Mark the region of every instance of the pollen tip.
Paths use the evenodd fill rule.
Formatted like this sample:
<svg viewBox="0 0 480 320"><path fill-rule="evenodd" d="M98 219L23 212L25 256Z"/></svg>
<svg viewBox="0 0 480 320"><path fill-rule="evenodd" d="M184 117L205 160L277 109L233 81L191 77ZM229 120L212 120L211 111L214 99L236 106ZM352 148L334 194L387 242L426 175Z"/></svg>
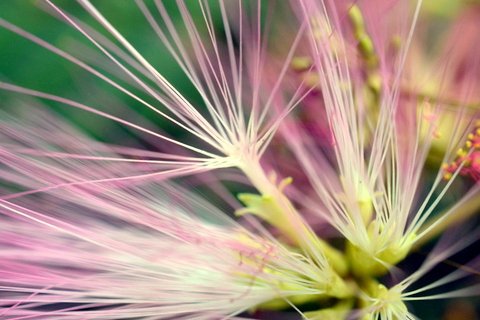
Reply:
<svg viewBox="0 0 480 320"><path fill-rule="evenodd" d="M465 157L467 154L467 152L461 148L457 150L457 156L461 157Z"/></svg>
<svg viewBox="0 0 480 320"><path fill-rule="evenodd" d="M292 177L288 177L284 179L280 182L280 183L278 187L279 191L282 192L285 188L285 187L289 185L293 182L293 178Z"/></svg>

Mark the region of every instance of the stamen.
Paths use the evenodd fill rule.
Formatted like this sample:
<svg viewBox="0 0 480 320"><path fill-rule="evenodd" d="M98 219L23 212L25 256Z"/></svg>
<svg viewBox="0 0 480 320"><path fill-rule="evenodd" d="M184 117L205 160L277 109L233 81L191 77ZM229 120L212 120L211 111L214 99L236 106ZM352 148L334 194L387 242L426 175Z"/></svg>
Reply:
<svg viewBox="0 0 480 320"><path fill-rule="evenodd" d="M444 164L442 167L445 172L443 176L444 180L450 180L455 172L463 176L470 176L477 182L480 178L480 120L476 120L474 129L472 133L468 134L467 139L465 143L465 147L458 149L457 154L457 159L450 164Z"/></svg>

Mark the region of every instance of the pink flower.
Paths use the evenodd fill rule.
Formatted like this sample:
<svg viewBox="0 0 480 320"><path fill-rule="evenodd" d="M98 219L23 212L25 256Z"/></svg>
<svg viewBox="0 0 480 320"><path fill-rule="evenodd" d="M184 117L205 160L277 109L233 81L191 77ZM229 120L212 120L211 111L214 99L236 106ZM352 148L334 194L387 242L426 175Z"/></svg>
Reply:
<svg viewBox="0 0 480 320"><path fill-rule="evenodd" d="M228 319L258 312L291 308L307 319L415 319L409 301L478 295L478 284L455 291L430 292L467 276L479 265L478 257L453 273L418 288L414 285L442 262L479 240L480 230L461 225L477 212L480 184L462 184L457 175L478 176L478 129L467 101L446 101L437 82L434 93L409 80L418 79L409 56L421 38L417 34L421 1L412 9L407 1L368 1L356 4L347 1L293 0L278 7L258 1L176 2L176 8L158 0L148 5L139 0L135 7L190 87L196 92L191 95L167 75L168 62L146 58L89 0L77 0L107 35L102 34L48 0L47 12L71 26L97 51L75 44L72 55L2 19L1 26L39 45L110 85L132 100L135 111L116 103L113 109L99 101L92 106L67 98L1 81L15 107L0 112L0 174L3 184L0 195L0 319ZM120 127L121 140L110 143L97 141L28 95L55 103ZM443 235L419 268L399 272L417 249L439 235ZM425 177L432 146L445 135L448 143L440 149L445 167L433 162L437 172L430 182ZM445 201L449 192L460 198L456 201ZM465 68L463 63L455 63L453 73ZM466 147L454 155L461 143ZM463 192L451 192L459 186Z"/></svg>

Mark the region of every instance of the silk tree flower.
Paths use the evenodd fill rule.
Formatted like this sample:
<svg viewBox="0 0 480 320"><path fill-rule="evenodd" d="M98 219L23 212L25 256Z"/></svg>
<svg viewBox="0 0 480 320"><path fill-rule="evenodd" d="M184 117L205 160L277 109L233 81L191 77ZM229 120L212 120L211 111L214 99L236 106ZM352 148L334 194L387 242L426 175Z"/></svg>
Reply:
<svg viewBox="0 0 480 320"><path fill-rule="evenodd" d="M383 267L396 263L403 258L413 244L424 236L420 228L431 214L440 198L432 199L434 189L438 187L446 191L450 185L440 185L442 174L438 175L429 194L419 208L414 207L415 197L424 162L432 141L440 135L438 118L439 110L424 102L421 106L420 116L416 116L418 102L416 98L405 97L398 87L406 53L414 26L407 30L404 47L400 46L397 61L374 55L385 54L389 44L384 32L390 26L373 30L371 36L365 33L367 29L357 8L351 8L349 12L353 26L353 39L357 38L361 59L365 60L364 76L348 69L350 61L355 59L347 42L341 26L335 26L323 4L312 1L304 3L300 15L311 22L310 42L312 55L312 71L320 74L321 101L314 101L313 106L323 103L329 124L331 150L336 154L335 165L331 165L331 160L309 146L312 142L308 140L310 133L303 133L301 127L294 125L287 129L285 135L293 152L304 169L318 198L313 200L326 208L324 215L352 244L351 255L361 255L354 260L360 263L356 272L382 272ZM468 135L470 149L473 154L477 152L475 148L476 133ZM422 139L419 129L423 126L427 128L428 136ZM380 83L374 85L370 82L375 76ZM440 220L453 213L447 211L444 216L435 218ZM418 14L420 3L418 3L413 20ZM325 176L325 171L339 173ZM350 85L351 79L357 80L354 85ZM472 124L470 130L477 131L476 127ZM431 198L435 204L427 205ZM464 160L462 166L470 166ZM366 261L372 258L371 265ZM458 165L454 171L459 172Z"/></svg>
<svg viewBox="0 0 480 320"><path fill-rule="evenodd" d="M443 133L439 115L452 107L440 99L430 101L402 87L409 50L414 39L421 2L414 3L413 11L405 1L369 1L361 3L303 0L280 5L280 10L260 2L177 2L175 11L159 0L150 5L136 0L138 10L198 94L196 100L175 86L154 62L146 59L89 0L77 1L109 35L102 34L47 0L48 11L71 26L103 55L97 57L86 48L83 60L2 19L0 25L69 61L119 90L144 110L178 128L183 134L151 124L147 118L122 116L123 107L106 112L101 104L90 106L57 95L2 82L0 88L10 92L11 106L0 113L0 170L4 184L1 195L1 317L8 319L223 319L252 315L262 318L262 311L290 308L307 319L415 319L408 302L477 295L479 285L428 293L470 275L479 265L478 257L454 272L417 289L414 285L438 265L478 240L480 230L462 225L477 210L480 185L472 183L460 201L442 203L453 187L462 185L458 175L477 177L478 125L468 108L460 104L454 122L459 128L450 135L443 162L456 164L439 167L432 183L424 182L425 164L431 145ZM34 99L18 101L18 94L49 100L121 125L154 146L154 150L96 141ZM403 264L417 248L433 239L439 232L444 234L419 268L402 275ZM239 203L223 184L237 184ZM232 212L224 212L215 205L226 204ZM181 22L169 17L176 12Z"/></svg>

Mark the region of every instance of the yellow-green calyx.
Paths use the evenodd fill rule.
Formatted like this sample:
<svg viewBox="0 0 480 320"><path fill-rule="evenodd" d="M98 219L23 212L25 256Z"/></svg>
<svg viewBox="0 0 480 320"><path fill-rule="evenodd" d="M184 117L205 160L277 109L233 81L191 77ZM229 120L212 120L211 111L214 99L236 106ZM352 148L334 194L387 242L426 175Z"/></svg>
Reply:
<svg viewBox="0 0 480 320"><path fill-rule="evenodd" d="M361 301L362 309L367 311L361 319L363 320L376 319L390 319L395 320L406 319L405 315L408 314L407 308L402 299L401 291L394 289L388 289L383 285L374 280L370 280L369 282L365 283L363 288L366 295Z"/></svg>
<svg viewBox="0 0 480 320"><path fill-rule="evenodd" d="M299 305L311 302L317 302L326 301L333 298L340 299L346 299L351 300L353 296L354 286L352 283L347 283L339 277L335 277L327 283L318 283L315 288L320 293L316 294L308 294L302 293L304 289L295 284L283 282L274 284L276 288L284 292L290 292L287 298L289 302L286 301L285 297L279 297L256 306L255 309L279 310L284 309L289 307L291 302L295 305ZM275 270L265 270L265 272L275 273ZM294 293L298 290L298 294Z"/></svg>
<svg viewBox="0 0 480 320"><path fill-rule="evenodd" d="M372 245L371 250L366 250L349 242L346 249L348 259L351 265L352 273L359 278L376 277L386 274L390 268L404 259L409 253L416 235L412 234L405 239L395 239L392 234L394 225L389 231L375 228L376 221L373 221L368 228L368 234ZM385 237L387 241L380 241L381 236Z"/></svg>
<svg viewBox="0 0 480 320"><path fill-rule="evenodd" d="M346 299L340 301L331 307L322 309L317 311L304 312L305 319L312 320L341 320L346 319L349 314L354 306L354 299Z"/></svg>

